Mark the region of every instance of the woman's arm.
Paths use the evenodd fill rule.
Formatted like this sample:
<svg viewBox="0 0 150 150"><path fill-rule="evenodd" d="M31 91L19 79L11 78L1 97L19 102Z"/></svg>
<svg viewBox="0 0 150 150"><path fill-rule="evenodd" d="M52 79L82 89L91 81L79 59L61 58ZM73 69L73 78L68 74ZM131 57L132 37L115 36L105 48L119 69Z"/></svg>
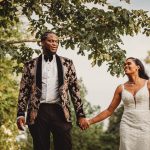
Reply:
<svg viewBox="0 0 150 150"><path fill-rule="evenodd" d="M114 95L114 96L111 103L107 109L101 112L101 113L94 117L88 120L89 124L93 124L101 121L107 118L112 115L112 114L117 107L120 103L121 99L122 86L121 85L117 87L115 92Z"/></svg>

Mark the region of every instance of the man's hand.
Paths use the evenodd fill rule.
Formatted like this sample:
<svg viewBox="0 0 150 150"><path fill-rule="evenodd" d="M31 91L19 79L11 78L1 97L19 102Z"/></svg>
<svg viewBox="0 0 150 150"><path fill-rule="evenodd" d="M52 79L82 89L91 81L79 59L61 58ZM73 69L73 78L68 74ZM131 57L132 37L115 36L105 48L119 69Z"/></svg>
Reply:
<svg viewBox="0 0 150 150"><path fill-rule="evenodd" d="M85 118L79 118L79 125L82 130L84 130L88 128L89 128L89 123L87 119Z"/></svg>
<svg viewBox="0 0 150 150"><path fill-rule="evenodd" d="M25 129L25 117L22 116L17 119L17 123L18 129L22 130L23 132Z"/></svg>

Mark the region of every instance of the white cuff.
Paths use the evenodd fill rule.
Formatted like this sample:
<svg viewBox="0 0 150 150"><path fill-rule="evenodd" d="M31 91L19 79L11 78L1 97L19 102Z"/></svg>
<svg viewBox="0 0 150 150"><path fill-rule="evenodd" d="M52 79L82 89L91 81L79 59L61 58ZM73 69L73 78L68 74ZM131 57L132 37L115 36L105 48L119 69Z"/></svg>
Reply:
<svg viewBox="0 0 150 150"><path fill-rule="evenodd" d="M17 122L19 118L26 118L23 116L19 116L18 118L17 116Z"/></svg>

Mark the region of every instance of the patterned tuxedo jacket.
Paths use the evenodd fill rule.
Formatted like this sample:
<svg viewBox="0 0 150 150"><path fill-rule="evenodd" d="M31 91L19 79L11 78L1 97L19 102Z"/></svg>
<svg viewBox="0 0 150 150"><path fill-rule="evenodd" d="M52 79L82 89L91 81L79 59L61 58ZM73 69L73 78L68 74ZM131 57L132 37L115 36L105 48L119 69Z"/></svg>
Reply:
<svg viewBox="0 0 150 150"><path fill-rule="evenodd" d="M40 56L25 63L21 81L20 84L20 88L18 100L18 104L17 117L21 116L25 116L25 112L27 111L27 117L26 121L28 125L34 124L35 120L37 116L40 104L40 100L42 93L42 55L40 55ZM60 104L62 108L67 122L71 122L71 119L69 105L70 104L68 95L68 91L69 91L71 98L72 101L74 106L77 119L80 117L85 117L85 115L83 111L83 105L81 101L79 89L77 81L76 73L72 60L56 55L56 59L58 71L59 92L60 98L61 100Z"/></svg>

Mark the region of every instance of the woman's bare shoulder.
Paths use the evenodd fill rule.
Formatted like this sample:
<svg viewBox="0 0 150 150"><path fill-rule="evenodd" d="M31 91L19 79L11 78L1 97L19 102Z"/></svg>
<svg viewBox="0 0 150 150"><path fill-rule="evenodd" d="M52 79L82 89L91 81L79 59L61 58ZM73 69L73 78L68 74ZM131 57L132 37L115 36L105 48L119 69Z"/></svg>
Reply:
<svg viewBox="0 0 150 150"><path fill-rule="evenodd" d="M117 86L116 91L117 93L121 93L123 89L123 85L125 84L121 84Z"/></svg>

